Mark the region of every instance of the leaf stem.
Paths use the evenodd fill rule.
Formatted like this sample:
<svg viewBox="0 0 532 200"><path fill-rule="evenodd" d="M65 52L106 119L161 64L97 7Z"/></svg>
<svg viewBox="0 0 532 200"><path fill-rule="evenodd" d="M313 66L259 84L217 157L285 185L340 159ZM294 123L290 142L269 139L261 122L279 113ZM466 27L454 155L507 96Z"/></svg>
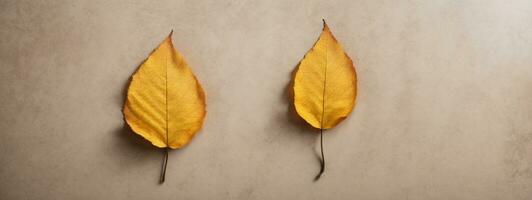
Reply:
<svg viewBox="0 0 532 200"><path fill-rule="evenodd" d="M320 124L320 137L321 157L321 168L319 174L315 177L314 181L315 181L319 180L325 169L325 159L323 149L323 132L324 128L325 110L325 99L326 95L327 79L327 74L328 56L328 52L329 51L325 51L326 55L325 56L324 79L323 83L322 104L322 110ZM327 25L326 24L324 19L323 18L324 28L325 29ZM328 43L326 43L326 50L328 49Z"/></svg>
<svg viewBox="0 0 532 200"><path fill-rule="evenodd" d="M321 155L321 168L319 174L315 177L315 181L319 180L321 176L324 172L325 168L325 160L323 148L323 129L320 129L320 139Z"/></svg>
<svg viewBox="0 0 532 200"><path fill-rule="evenodd" d="M163 168L161 174L160 180L160 184L164 183L168 159L169 144L168 139L168 60L166 56L165 61L166 61L165 66L165 109L166 119L165 123L166 135L166 147L164 153L164 157ZM172 36L173 30L172 30L169 36L170 37Z"/></svg>
<svg viewBox="0 0 532 200"><path fill-rule="evenodd" d="M160 184L164 183L165 181L165 177L167 165L168 159L168 148L169 147L165 148L164 153L164 158L162 168L160 179Z"/></svg>

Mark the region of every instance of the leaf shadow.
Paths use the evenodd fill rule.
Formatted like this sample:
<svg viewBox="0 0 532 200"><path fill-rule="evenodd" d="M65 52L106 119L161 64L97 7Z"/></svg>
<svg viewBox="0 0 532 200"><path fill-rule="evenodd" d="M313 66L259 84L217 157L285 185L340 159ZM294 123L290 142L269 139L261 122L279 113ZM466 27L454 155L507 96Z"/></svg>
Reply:
<svg viewBox="0 0 532 200"><path fill-rule="evenodd" d="M300 64L299 62L290 73L288 82L285 86L280 96L281 100L286 106L285 112L280 112L271 118L272 127L277 127L281 126L283 128L280 130L288 130L289 134L281 133L276 134L278 135L272 135L269 140L274 140L274 138L286 138L287 143L291 143L295 141L303 141L304 145L310 147L306 150L314 152L315 157L317 165L316 166L318 171L321 164L321 155L314 147L319 139L319 130L311 126L298 115L293 103L294 99L293 85L294 85L293 79L298 68ZM308 176L314 178L314 176L310 175Z"/></svg>

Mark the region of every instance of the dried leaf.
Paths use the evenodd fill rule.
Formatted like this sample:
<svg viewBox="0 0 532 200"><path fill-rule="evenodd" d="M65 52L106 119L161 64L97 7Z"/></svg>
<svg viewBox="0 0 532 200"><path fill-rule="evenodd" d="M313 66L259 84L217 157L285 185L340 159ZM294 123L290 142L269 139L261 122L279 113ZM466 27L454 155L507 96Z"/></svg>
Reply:
<svg viewBox="0 0 532 200"><path fill-rule="evenodd" d="M205 107L205 97L203 89L183 58L174 48L171 37L171 33L149 56L133 75L128 89L127 96L123 111L126 122L134 132L151 142L155 146L161 148L170 148L175 149L180 148L189 143L196 133L202 126L206 112Z"/></svg>
<svg viewBox="0 0 532 200"><path fill-rule="evenodd" d="M300 63L294 77L294 105L297 112L307 123L316 128L320 129L322 134L324 129L333 128L348 116L354 108L357 91L356 82L356 73L352 61L344 51L341 46L330 31L324 20L324 28L318 40L312 49L308 52ZM322 170L317 177L318 179L324 169L324 159L322 159ZM322 148L322 158L323 156L323 146ZM321 142L323 136L321 135Z"/></svg>
<svg viewBox="0 0 532 200"><path fill-rule="evenodd" d="M333 128L351 113L355 104L356 95L357 91L356 86L356 73L352 61L343 50L341 46L334 37L330 31L326 23L324 21L324 28L318 40L314 46L305 56L301 62L296 72L294 79L294 103L297 113L307 122L314 127L320 129L326 129Z"/></svg>

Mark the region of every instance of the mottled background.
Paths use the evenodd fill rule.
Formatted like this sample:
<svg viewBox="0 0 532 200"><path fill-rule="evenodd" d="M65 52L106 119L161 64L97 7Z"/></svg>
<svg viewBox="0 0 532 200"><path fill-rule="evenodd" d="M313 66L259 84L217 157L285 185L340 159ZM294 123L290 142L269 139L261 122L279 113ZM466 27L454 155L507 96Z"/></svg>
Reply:
<svg viewBox="0 0 532 200"><path fill-rule="evenodd" d="M532 0L428 1L369 0L322 1L306 0L284 1L106 1L50 1L0 0L0 199L330 199L491 200L532 200ZM207 92L208 114L204 126L190 146L170 153L166 184L158 185L162 152L125 128L121 112L125 90L130 76L141 62L173 28L176 47L185 57ZM292 71L317 38L322 28L322 18L326 19L333 32L355 62L359 80L358 104L350 117L324 137L327 170L320 181L312 182L320 167L317 155L319 134L290 115L287 91Z"/></svg>

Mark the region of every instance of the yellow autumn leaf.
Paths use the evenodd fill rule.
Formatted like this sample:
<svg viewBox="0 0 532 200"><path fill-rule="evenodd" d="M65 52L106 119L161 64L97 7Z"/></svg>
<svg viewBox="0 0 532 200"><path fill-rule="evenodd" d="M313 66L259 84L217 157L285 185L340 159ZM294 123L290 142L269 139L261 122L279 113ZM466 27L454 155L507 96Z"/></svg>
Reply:
<svg viewBox="0 0 532 200"><path fill-rule="evenodd" d="M316 128L320 129L321 163L321 169L315 180L319 180L325 169L325 158L323 148L323 130L333 128L348 116L351 112L355 104L357 89L357 84L356 74L352 60L349 58L331 32L324 19L324 28L318 40L301 61L295 73L293 83L294 105L296 111L307 123Z"/></svg>
<svg viewBox="0 0 532 200"><path fill-rule="evenodd" d="M155 146L161 148L169 147L173 149L180 148L189 143L196 133L202 126L206 112L205 105L205 97L203 89L185 61L181 54L176 51L172 43L171 32L168 37L155 49L138 69L132 77L127 93L127 98L123 110L124 116L127 123L134 132L151 142Z"/></svg>
<svg viewBox="0 0 532 200"><path fill-rule="evenodd" d="M357 91L356 82L357 84L356 73L352 61L344 51L329 29L324 20L324 28L318 40L312 49L308 52L300 63L294 77L294 105L297 112L304 120L312 126L319 129L326 129L333 128L350 114L354 107Z"/></svg>

